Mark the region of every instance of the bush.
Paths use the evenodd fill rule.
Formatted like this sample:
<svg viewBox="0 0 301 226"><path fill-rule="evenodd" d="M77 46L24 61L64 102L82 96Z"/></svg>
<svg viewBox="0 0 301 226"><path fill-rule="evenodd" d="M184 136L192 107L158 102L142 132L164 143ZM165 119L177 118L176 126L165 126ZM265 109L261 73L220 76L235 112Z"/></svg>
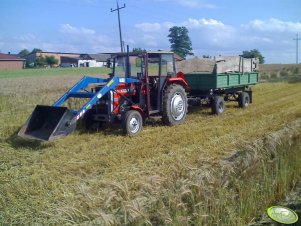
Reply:
<svg viewBox="0 0 301 226"><path fill-rule="evenodd" d="M47 64L51 66L51 67L56 64L58 64L58 60L53 56L46 56L45 60Z"/></svg>
<svg viewBox="0 0 301 226"><path fill-rule="evenodd" d="M277 78L277 74L275 72L271 74L270 78L273 79Z"/></svg>
<svg viewBox="0 0 301 226"><path fill-rule="evenodd" d="M295 67L293 71L293 74L298 74L299 72L299 68L297 67Z"/></svg>
<svg viewBox="0 0 301 226"><path fill-rule="evenodd" d="M269 75L266 73L262 73L260 77L262 80L268 80L269 79Z"/></svg>
<svg viewBox="0 0 301 226"><path fill-rule="evenodd" d="M288 76L288 72L286 71L280 71L280 75L281 77L285 77Z"/></svg>
<svg viewBox="0 0 301 226"><path fill-rule="evenodd" d="M297 83L301 82L301 75L296 75L298 76L293 76L288 79L288 83Z"/></svg>
<svg viewBox="0 0 301 226"><path fill-rule="evenodd" d="M40 56L38 56L35 61L34 63L35 67L42 67L47 64L46 59L44 57Z"/></svg>

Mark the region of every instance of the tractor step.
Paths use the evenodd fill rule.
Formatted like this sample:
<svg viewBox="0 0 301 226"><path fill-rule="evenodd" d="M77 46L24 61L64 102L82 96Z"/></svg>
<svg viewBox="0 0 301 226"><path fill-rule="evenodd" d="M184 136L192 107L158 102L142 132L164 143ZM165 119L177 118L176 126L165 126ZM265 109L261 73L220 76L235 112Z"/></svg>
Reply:
<svg viewBox="0 0 301 226"><path fill-rule="evenodd" d="M66 136L74 131L76 127L76 123L70 123L74 117L74 113L65 107L59 107L49 106L37 105L31 116L25 124L21 129L18 134L21 137L30 139L35 140L48 141L56 139L61 137Z"/></svg>

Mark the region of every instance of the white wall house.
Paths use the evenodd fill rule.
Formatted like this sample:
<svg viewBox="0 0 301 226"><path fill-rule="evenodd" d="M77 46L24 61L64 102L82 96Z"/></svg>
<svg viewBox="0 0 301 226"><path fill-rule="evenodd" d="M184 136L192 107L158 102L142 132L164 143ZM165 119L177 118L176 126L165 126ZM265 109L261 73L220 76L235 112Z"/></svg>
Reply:
<svg viewBox="0 0 301 226"><path fill-rule="evenodd" d="M108 60L111 56L108 54L82 54L78 57L62 57L61 60L61 67L101 67L106 66L107 62L107 58Z"/></svg>
<svg viewBox="0 0 301 226"><path fill-rule="evenodd" d="M101 67L105 66L105 62L98 62L95 60L78 60L78 67Z"/></svg>

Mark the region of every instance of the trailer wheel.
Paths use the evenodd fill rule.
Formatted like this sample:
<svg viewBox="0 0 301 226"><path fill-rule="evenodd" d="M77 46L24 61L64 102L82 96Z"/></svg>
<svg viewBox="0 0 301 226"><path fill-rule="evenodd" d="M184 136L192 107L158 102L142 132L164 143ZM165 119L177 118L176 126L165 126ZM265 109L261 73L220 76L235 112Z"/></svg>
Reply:
<svg viewBox="0 0 301 226"><path fill-rule="evenodd" d="M134 110L130 110L128 111L123 113L122 116L121 120L122 122L122 129L124 134L130 136L134 136L140 133L142 129L143 123L142 117L140 113L138 111Z"/></svg>
<svg viewBox="0 0 301 226"><path fill-rule="evenodd" d="M250 97L248 93L246 92L241 92L239 95L238 104L239 102L239 107L242 108L247 108L249 106L250 102Z"/></svg>
<svg viewBox="0 0 301 226"><path fill-rule="evenodd" d="M164 94L163 101L163 113L162 118L163 122L167 125L172 125L170 126L181 124L185 119L187 112L187 106L188 104L187 95L184 89L181 85L173 84L169 86L168 86Z"/></svg>
<svg viewBox="0 0 301 226"><path fill-rule="evenodd" d="M214 114L218 115L223 114L223 113L225 109L225 103L222 97L218 96L216 96L212 98L211 107L213 115Z"/></svg>

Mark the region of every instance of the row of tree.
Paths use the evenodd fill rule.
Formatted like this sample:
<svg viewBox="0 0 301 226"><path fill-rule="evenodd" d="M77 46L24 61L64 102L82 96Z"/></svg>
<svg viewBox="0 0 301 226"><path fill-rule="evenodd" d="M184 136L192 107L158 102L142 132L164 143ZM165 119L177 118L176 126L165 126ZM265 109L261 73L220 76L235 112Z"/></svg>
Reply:
<svg viewBox="0 0 301 226"><path fill-rule="evenodd" d="M185 60L187 56L192 55L193 55L192 48L192 43L190 38L188 34L189 33L187 28L182 26L180 27L176 26L169 28L169 33L168 37L171 44L170 49ZM241 56L245 58L259 58L259 63L264 63L264 58L260 52L256 49L252 49L254 50L247 51L247 50L243 51ZM139 48L135 48L134 47L133 52L143 52L147 50ZM208 55L203 55L203 58L212 58Z"/></svg>
<svg viewBox="0 0 301 226"><path fill-rule="evenodd" d="M34 48L31 52L27 49L25 49L21 50L18 54L19 56L23 57L30 54L40 52L42 52L42 50L37 48Z"/></svg>
<svg viewBox="0 0 301 226"><path fill-rule="evenodd" d="M42 67L46 65L53 67L51 66L56 65L58 64L58 60L53 56L45 56L47 57L38 56L35 61L34 64L35 67Z"/></svg>
<svg viewBox="0 0 301 226"><path fill-rule="evenodd" d="M35 61L32 61L26 60L26 67L29 68L38 67L51 66L56 65L58 64L58 60L53 56L49 56L43 57L44 56L40 56L36 57ZM33 53L42 52L42 50L37 48L35 48L30 52L29 50L25 49L22 50L17 54L21 57L25 57L26 59L26 56Z"/></svg>

